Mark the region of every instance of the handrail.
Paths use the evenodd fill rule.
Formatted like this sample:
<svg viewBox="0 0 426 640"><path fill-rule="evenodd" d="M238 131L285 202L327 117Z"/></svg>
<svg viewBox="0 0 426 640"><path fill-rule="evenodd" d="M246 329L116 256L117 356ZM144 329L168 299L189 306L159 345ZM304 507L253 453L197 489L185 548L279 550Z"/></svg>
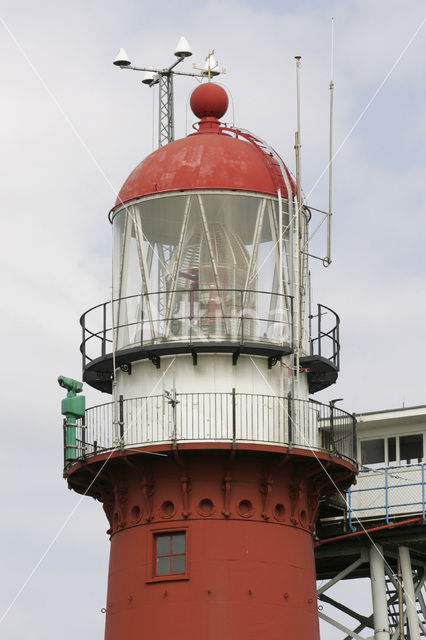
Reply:
<svg viewBox="0 0 426 640"><path fill-rule="evenodd" d="M340 342L339 335L340 319L338 315L335 311L323 304L317 304L317 315L309 315L310 337L310 352L312 356L317 355L321 357L325 357L333 363L338 371L340 368ZM323 315L331 314L334 325L329 328L324 328ZM317 318L316 328L317 328L316 336L312 338L313 329L311 321ZM324 355L324 345L331 345L331 354Z"/></svg>
<svg viewBox="0 0 426 640"><path fill-rule="evenodd" d="M273 344L281 344L283 340L276 336L267 337L265 333L282 332L289 326L289 334L292 321L292 299L290 295L261 290L204 287L142 293L119 298L93 306L80 317L80 324L82 328L82 341L80 345L84 368L93 360L106 354L108 344L112 344L113 321L112 316L113 307L117 316L114 322L114 330L119 333L125 329L134 332L134 336L125 347L119 345L121 340L117 340L117 351L132 345L161 344L170 341L174 343L194 341L194 327L199 334L205 331L209 335L197 337L197 342L219 339L244 344L248 339ZM149 329L152 321L145 318L144 309L149 303L154 311L154 301L171 296L181 296L181 305L176 314L169 315L158 310L158 316L153 321L156 328L161 325L165 334L151 334ZM217 294L233 295L236 299L229 304L229 314L217 309L211 302ZM247 296L267 296L266 304L270 306L269 311L265 308L247 307ZM121 313L126 314L129 309L122 307L130 302L140 306L136 320L134 314L130 321L121 318ZM239 320L231 332L227 332L219 323L234 320ZM88 344L95 345L97 355L92 357L88 353ZM182 335L173 335L173 323L180 323L178 331L182 330ZM98 327L88 327L90 320L99 313L97 319ZM210 296L210 301L202 300L206 295ZM273 304L273 300L286 300L282 302ZM254 323L262 325L260 329L255 328ZM271 306L274 310L271 315Z"/></svg>
<svg viewBox="0 0 426 640"><path fill-rule="evenodd" d="M78 453L77 458L85 458L103 452L129 447L143 447L153 444L186 442L223 441L232 443L249 442L296 447L326 452L354 461L356 456L354 448L356 424L352 415L341 409L333 408L333 419L330 421L330 406L316 401L297 399L289 405L287 397L238 393L234 389L229 392L219 393L176 393L172 403L166 394L120 400L120 424L115 423L113 402L95 406L86 410L84 424L79 422L77 428Z"/></svg>
<svg viewBox="0 0 426 640"><path fill-rule="evenodd" d="M81 316L82 340L80 346L84 370L94 360L100 357L105 357L112 347L112 308L114 307L118 315L114 329L118 334L125 330L129 332L128 345L124 341L116 340L118 353L122 349L134 346L144 348L145 344L185 343L217 341L228 341L241 345L248 341L279 345L284 343L290 347L293 322L292 312L293 300L289 295L261 290L223 289L210 288L197 289L183 289L136 294L101 303L92 307ZM329 360L338 371L340 367L339 316L326 305L317 304L318 313L309 317L310 349L311 356L318 356ZM162 327L163 333L152 335L149 330L152 320L145 317L144 310L147 303L154 309L153 300L170 295L189 296L185 300L189 311L177 312L178 316L159 312L158 317L153 319L156 327ZM193 308L200 304L200 296L206 295L213 296L218 293L237 295L240 303L229 307L230 313L218 313L216 308L213 312L206 307L206 314ZM261 308L248 308L244 301L248 295L257 296L269 296L267 301L274 310L274 315ZM134 304L138 301L137 319L120 318L120 306L129 302ZM237 321L228 335L221 323L225 321L228 325L233 320ZM178 323L181 334L173 334L173 323ZM284 333L288 329L288 340L284 340ZM281 299L285 299L285 304L277 302ZM279 308L284 313L276 313ZM94 328L90 321L97 324ZM272 304L275 297L277 304ZM326 321L324 315L330 316Z"/></svg>
<svg viewBox="0 0 426 640"><path fill-rule="evenodd" d="M398 518L414 513L420 513L425 524L426 522L425 483L425 462L411 465L406 465L367 469L361 469L356 487L351 487L348 491L348 521L351 531L357 530L353 523L359 520L384 520L388 524Z"/></svg>

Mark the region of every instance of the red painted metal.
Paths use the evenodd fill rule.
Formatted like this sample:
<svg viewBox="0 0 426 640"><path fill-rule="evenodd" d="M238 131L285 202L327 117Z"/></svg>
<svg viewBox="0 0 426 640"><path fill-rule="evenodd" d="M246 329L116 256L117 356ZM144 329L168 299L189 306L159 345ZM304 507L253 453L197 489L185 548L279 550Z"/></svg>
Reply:
<svg viewBox="0 0 426 640"><path fill-rule="evenodd" d="M406 520L398 521L384 525L382 525L367 529L362 529L362 530L343 535L333 537L325 539L314 544L315 548L337 540L339 541L358 536L363 535L368 535L372 533L389 529L392 529L406 525L423 523L423 517L417 517L409 519Z"/></svg>
<svg viewBox="0 0 426 640"><path fill-rule="evenodd" d="M190 105L193 112L198 118L213 117L219 119L223 117L227 110L229 101L226 91L222 87L211 82L198 86L192 93L190 100Z"/></svg>
<svg viewBox="0 0 426 640"><path fill-rule="evenodd" d="M348 466L337 459L278 453L263 446L261 450L205 450L198 445L197 449L178 451L168 448L166 458L125 451L105 463L97 456L80 465L73 465L68 472L69 486L80 492L85 491L102 501L110 524L111 548L106 615L106 640L186 639L213 640L222 637L234 640L257 640L264 637L270 640L319 640L315 582L315 571L312 535L320 499L335 491L334 481L343 489L354 479L348 477ZM185 532L187 536L186 574L155 577L154 536L160 532Z"/></svg>
<svg viewBox="0 0 426 640"><path fill-rule="evenodd" d="M211 84L201 86L192 93L191 104L196 115L204 114L199 124L197 132L158 149L141 162L129 176L121 189L115 206L144 196L168 192L204 189L215 190L232 190L253 192L276 195L279 188L283 197L287 197L287 191L278 162L261 148L254 137L240 133L232 128L221 126L218 119L224 111L227 100L226 92L222 88ZM286 168L293 194L297 192L294 182Z"/></svg>

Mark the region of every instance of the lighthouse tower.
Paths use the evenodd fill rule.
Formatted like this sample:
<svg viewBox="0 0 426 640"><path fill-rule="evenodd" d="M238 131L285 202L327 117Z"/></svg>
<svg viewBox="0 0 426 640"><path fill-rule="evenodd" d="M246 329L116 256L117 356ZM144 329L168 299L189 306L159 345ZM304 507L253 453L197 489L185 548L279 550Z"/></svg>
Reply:
<svg viewBox="0 0 426 640"><path fill-rule="evenodd" d="M113 231L113 298L82 315L83 381L112 396L112 402L85 410L74 408L81 387L68 380L71 398L65 401L65 476L71 488L101 501L108 519L111 544L105 631L106 640L188 640L240 640L319 640L313 537L320 501L350 485L354 478L354 424L350 414L308 399L310 394L335 382L338 370L338 317L328 308L310 303L306 244L310 211L298 201L296 186L284 164L272 148L248 132L220 124L229 103L224 89L210 82L199 86L191 96L191 108L198 120L193 134L158 149L139 164L126 180L110 215Z"/></svg>

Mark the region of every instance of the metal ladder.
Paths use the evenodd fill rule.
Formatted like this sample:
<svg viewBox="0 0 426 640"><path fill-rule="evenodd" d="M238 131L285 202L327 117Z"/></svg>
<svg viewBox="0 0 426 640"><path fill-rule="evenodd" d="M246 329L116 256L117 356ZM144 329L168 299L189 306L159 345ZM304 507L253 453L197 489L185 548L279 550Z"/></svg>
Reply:
<svg viewBox="0 0 426 640"><path fill-rule="evenodd" d="M398 582L398 574L392 574L393 580L386 574L386 591L388 607L389 628L391 640L400 640L400 624L399 601L398 591L394 584ZM416 601L417 614L422 625L419 630L420 638L426 638L426 611L422 603L424 603L423 597L420 593L420 597ZM403 604L403 640L410 640L410 634L405 613L405 607ZM413 569L413 581L416 589L422 579L421 572L417 569Z"/></svg>

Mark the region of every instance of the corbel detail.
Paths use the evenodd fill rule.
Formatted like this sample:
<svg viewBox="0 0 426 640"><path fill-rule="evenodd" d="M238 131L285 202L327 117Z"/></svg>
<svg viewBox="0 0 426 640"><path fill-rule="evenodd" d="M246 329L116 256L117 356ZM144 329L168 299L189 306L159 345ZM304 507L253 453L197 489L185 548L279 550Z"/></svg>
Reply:
<svg viewBox="0 0 426 640"><path fill-rule="evenodd" d="M186 471L184 471L180 477L182 495L183 507L182 516L186 519L191 515L190 506L189 493L190 495L190 480Z"/></svg>
<svg viewBox="0 0 426 640"><path fill-rule="evenodd" d="M265 520L269 520L270 516L269 513L270 501L272 489L273 482L272 475L268 474L266 478L262 478L261 481L260 492L262 496L262 510L261 515Z"/></svg>

